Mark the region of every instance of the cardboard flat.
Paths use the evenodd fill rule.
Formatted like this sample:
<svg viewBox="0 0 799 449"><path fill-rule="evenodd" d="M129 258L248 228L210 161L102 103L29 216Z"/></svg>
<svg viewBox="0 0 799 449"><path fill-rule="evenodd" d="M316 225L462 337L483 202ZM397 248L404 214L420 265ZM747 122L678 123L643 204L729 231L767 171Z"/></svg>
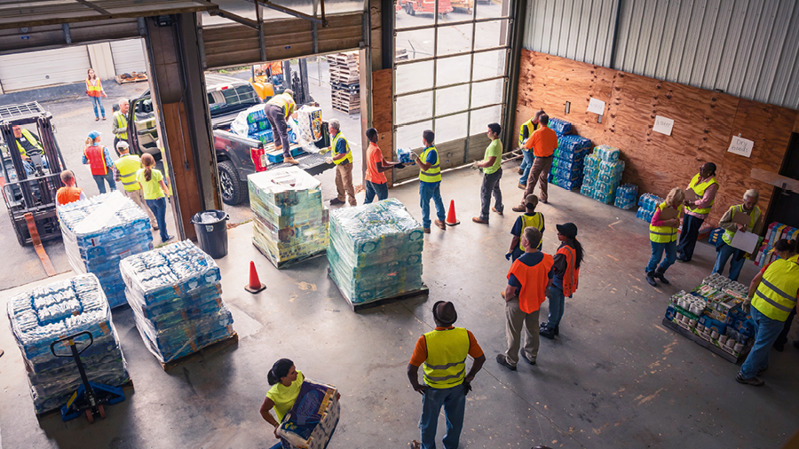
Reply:
<svg viewBox="0 0 799 449"><path fill-rule="evenodd" d="M692 189L687 189L684 191L685 195L685 200L692 203L697 201L701 199L703 197L701 197L695 193Z"/></svg>
<svg viewBox="0 0 799 449"><path fill-rule="evenodd" d="M748 226L750 222L751 218L748 214L742 213L736 213L733 217L732 221L737 224L742 224L740 225Z"/></svg>
<svg viewBox="0 0 799 449"><path fill-rule="evenodd" d="M661 210L660 215L660 219L665 221L666 220L675 219L673 218L678 218L679 214L679 212L673 208L671 207L666 207Z"/></svg>
<svg viewBox="0 0 799 449"><path fill-rule="evenodd" d="M759 240L759 236L756 234L744 231L737 231L734 235L731 241L730 246L741 250L749 254L755 253L757 249Z"/></svg>

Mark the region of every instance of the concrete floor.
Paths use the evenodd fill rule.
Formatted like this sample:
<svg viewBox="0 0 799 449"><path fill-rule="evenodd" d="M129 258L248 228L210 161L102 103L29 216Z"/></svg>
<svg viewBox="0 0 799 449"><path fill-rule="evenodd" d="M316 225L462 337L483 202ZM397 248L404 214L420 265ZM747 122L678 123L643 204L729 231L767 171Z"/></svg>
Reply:
<svg viewBox="0 0 799 449"><path fill-rule="evenodd" d="M504 347L504 305L499 296L509 264L504 259L515 215L509 207L521 198L513 162L505 164L506 174L502 181L508 208L505 217L492 216L489 227L469 222L479 208L479 175L469 169L446 173L441 187L445 203L454 198L462 225L443 231L435 229L426 239L423 276L430 289L430 298L399 302L354 314L325 275L326 258L318 258L279 272L252 246L249 223L230 230L230 255L218 261L223 273L223 299L232 311L241 340L237 346L164 372L142 343L128 309L114 311L114 319L135 388L125 402L108 408L108 418L91 425L81 419L64 423L56 416L36 419L27 389L23 364L7 325L0 325L0 346L7 351L0 361L0 444L9 448L238 448L269 447L275 439L257 411L267 389L266 372L276 359L289 356L308 377L339 386L342 396L342 418L329 448L401 448L418 435L420 397L409 387L404 370L417 337L434 327L430 309L436 299L454 300L459 313L458 325L472 330L489 358L470 392L461 448L528 448L537 444L570 448L777 447L796 432L799 413L798 352L790 346L784 353L773 352L764 388L745 387L734 382L736 366L660 326L668 295L678 290L694 288L710 270L714 253L707 244L699 244L694 264L673 266L669 271L672 287L653 289L641 279L649 252L647 226L634 215L552 186L550 205L541 205L548 227L544 239L544 251L555 251L554 224L573 220L587 252L579 291L568 303L559 339L542 341L537 367L520 364L517 372L510 372L492 360ZM404 202L413 215L420 218L416 183L394 188L391 194ZM249 260L254 260L267 290L255 296L244 292ZM757 270L748 262L741 279L748 282ZM3 302L19 290L4 291Z"/></svg>

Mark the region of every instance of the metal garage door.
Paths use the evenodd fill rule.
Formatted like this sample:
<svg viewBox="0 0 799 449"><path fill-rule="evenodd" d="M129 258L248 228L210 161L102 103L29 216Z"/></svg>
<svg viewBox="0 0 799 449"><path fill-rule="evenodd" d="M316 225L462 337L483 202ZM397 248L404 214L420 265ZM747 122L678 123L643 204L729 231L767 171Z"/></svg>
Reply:
<svg viewBox="0 0 799 449"><path fill-rule="evenodd" d="M110 44L113 57L115 72L118 76L124 73L140 72L147 72L147 66L144 52L143 39L133 39L116 41L112 41Z"/></svg>
<svg viewBox="0 0 799 449"><path fill-rule="evenodd" d="M78 82L86 78L90 63L86 45L56 49L0 56L0 82L6 92L17 90L21 90L57 84Z"/></svg>

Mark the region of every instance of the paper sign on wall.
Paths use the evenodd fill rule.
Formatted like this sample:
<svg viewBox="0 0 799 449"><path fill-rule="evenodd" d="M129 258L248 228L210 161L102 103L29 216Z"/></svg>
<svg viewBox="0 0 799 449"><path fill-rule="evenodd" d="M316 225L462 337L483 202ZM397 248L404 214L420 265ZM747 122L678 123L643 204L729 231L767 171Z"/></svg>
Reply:
<svg viewBox="0 0 799 449"><path fill-rule="evenodd" d="M655 132L661 133L670 136L672 131L674 120L661 116L657 115L655 118L655 122L652 129Z"/></svg>
<svg viewBox="0 0 799 449"><path fill-rule="evenodd" d="M741 138L733 135L731 143L728 149L729 152L747 157L751 157L751 153L753 148L754 143L753 141Z"/></svg>
<svg viewBox="0 0 799 449"><path fill-rule="evenodd" d="M590 98L588 107L587 112L595 113L599 115L604 115L605 102L594 98Z"/></svg>

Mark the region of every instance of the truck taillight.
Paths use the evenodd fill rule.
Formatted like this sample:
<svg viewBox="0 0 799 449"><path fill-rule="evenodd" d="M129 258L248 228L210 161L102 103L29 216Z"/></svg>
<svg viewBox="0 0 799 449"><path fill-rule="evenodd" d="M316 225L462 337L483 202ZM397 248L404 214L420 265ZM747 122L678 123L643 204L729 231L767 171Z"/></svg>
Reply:
<svg viewBox="0 0 799 449"><path fill-rule="evenodd" d="M251 148L251 156L253 163L255 167L255 171L258 172L265 171L267 168L267 160L264 148Z"/></svg>

